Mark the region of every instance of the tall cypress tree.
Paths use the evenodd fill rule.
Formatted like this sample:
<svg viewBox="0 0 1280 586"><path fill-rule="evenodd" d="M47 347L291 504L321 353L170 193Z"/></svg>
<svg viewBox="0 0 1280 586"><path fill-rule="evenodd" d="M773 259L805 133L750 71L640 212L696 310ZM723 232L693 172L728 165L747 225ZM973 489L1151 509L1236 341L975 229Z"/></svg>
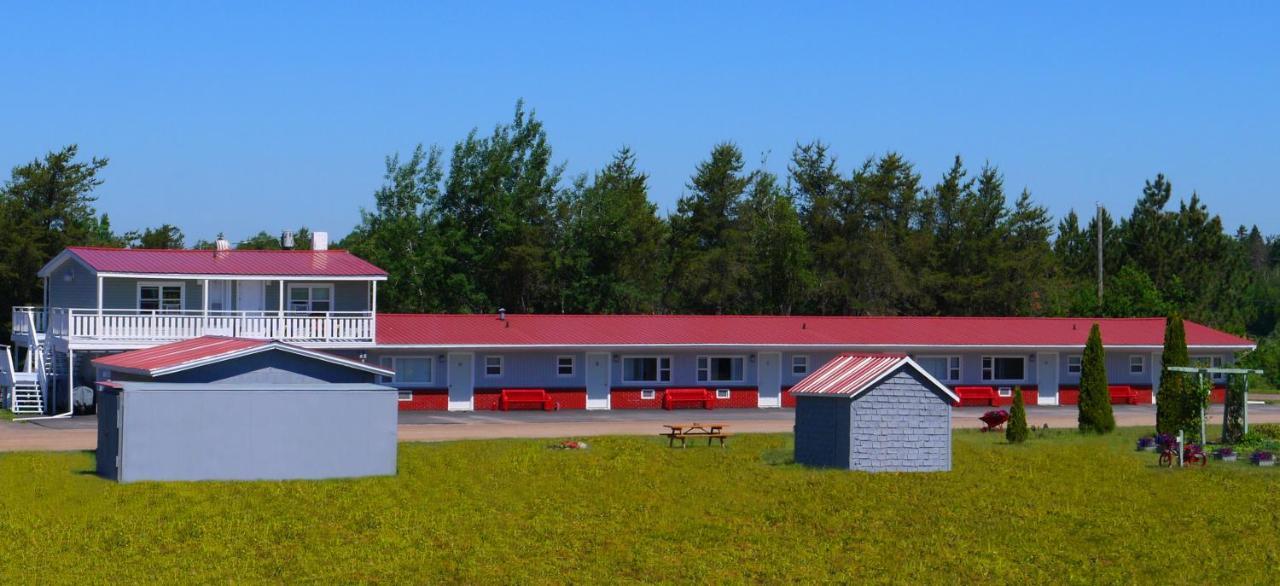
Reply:
<svg viewBox="0 0 1280 586"><path fill-rule="evenodd" d="M1011 443L1022 443L1028 438L1029 432L1026 419L1025 405L1022 388L1020 386L1014 388L1012 405L1010 411L1010 417L1005 432L1006 440Z"/></svg>
<svg viewBox="0 0 1280 586"><path fill-rule="evenodd" d="M1099 325L1095 323L1092 327L1082 358L1078 413L1078 428L1082 431L1101 433L1108 433L1116 428L1110 401L1105 363L1105 352L1102 342Z"/></svg>
<svg viewBox="0 0 1280 586"><path fill-rule="evenodd" d="M1157 395L1157 432L1175 434L1184 423L1181 419L1185 410L1184 405L1187 401L1188 392L1186 379L1183 375L1167 370L1172 366L1189 366L1189 360L1184 327L1181 317L1176 313L1169 316L1166 321L1159 391Z"/></svg>

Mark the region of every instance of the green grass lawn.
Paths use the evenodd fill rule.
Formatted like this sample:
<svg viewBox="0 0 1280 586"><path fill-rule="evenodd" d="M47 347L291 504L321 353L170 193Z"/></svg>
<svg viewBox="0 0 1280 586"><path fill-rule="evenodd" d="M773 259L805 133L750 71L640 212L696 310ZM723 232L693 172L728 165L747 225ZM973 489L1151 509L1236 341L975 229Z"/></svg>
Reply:
<svg viewBox="0 0 1280 586"><path fill-rule="evenodd" d="M6 409L0 408L0 420L7 421L12 421L14 418L14 414L10 411Z"/></svg>
<svg viewBox="0 0 1280 586"><path fill-rule="evenodd" d="M591 438L589 451L552 451L545 440L402 444L399 477L326 482L116 484L93 477L91 453L0 453L0 529L6 581L25 576L54 582L147 581L486 582L777 582L795 580L969 582L1240 583L1273 581L1280 558L1280 470L1214 462L1204 470L1156 469L1154 454L1132 452L1137 429L1102 438L1064 432L1020 446L1004 445L1000 434L957 432L951 474L873 474L812 470L790 464L790 435L738 436L727 448L668 449L659 438Z"/></svg>

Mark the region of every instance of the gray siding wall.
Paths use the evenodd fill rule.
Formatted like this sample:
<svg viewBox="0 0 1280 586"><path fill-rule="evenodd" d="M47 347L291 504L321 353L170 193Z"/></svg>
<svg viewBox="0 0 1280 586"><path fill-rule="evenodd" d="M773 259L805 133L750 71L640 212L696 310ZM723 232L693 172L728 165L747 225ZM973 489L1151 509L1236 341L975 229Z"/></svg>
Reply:
<svg viewBox="0 0 1280 586"><path fill-rule="evenodd" d="M200 280L147 279L125 278L104 278L103 305L105 309L136 309L138 304L138 283L143 282L180 282L184 284L184 296L183 305L184 309L193 310L200 310L203 298ZM88 307L96 307L96 298L94 300Z"/></svg>
<svg viewBox="0 0 1280 586"><path fill-rule="evenodd" d="M139 282L175 282L167 279L113 278L105 278L104 283L104 308L115 309L137 309L137 288ZM370 309L369 281L339 281L330 283L334 288L334 311L366 311ZM64 283L59 276L56 283L51 279L51 294L68 285L75 285L62 294L77 305L60 305L50 302L55 307L96 307L96 277L89 273L84 279L78 274L71 283ZM198 279L180 280L184 285L184 308L191 310L201 310L203 301L202 280ZM279 281L266 281L265 304L266 310L275 311L279 306ZM78 286L87 283L88 292L79 291ZM235 303L235 285L233 281L231 302ZM63 267L81 266L73 262L68 262ZM302 283L302 281L286 281L286 290L290 283Z"/></svg>
<svg viewBox="0 0 1280 586"><path fill-rule="evenodd" d="M225 480L302 479L394 475L396 471L396 394L393 390L377 391L315 390L273 390L266 385L253 390L185 390L176 385L173 389L126 390L120 394L123 402L120 443L121 463L116 479L125 482L152 480ZM115 456L100 447L98 461Z"/></svg>
<svg viewBox="0 0 1280 586"><path fill-rule="evenodd" d="M80 308L97 307L97 279L96 274L77 261L73 259L63 263L49 276L49 307Z"/></svg>
<svg viewBox="0 0 1280 586"><path fill-rule="evenodd" d="M634 387L641 386L658 388L671 387L704 387L715 386L726 387L753 386L757 385L758 364L751 359L758 354L755 350L726 351L720 350L713 350L704 352L690 351L666 352L650 352L642 351L613 353L616 360L612 363L611 386ZM668 383L646 383L624 382L623 358L627 356L650 356L653 355L672 357L672 380ZM697 356L743 356L744 372L742 381L732 382L701 382L697 380Z"/></svg>
<svg viewBox="0 0 1280 586"><path fill-rule="evenodd" d="M182 383L290 384L319 383L376 383L375 374L282 351L269 351L154 378L140 376L127 373L108 372L109 379L116 381L148 381Z"/></svg>
<svg viewBox="0 0 1280 586"><path fill-rule="evenodd" d="M515 352L476 352L474 385L478 388L506 388L527 387L544 388L567 387L585 387L585 353L570 351L558 352L519 351ZM575 369L572 376L558 376L556 366L558 356L574 356ZM487 376L485 369L485 360L486 356L502 356L503 362L502 376Z"/></svg>
<svg viewBox="0 0 1280 586"><path fill-rule="evenodd" d="M800 396L796 398L795 424L794 428L795 444L794 458L797 463L809 466L845 469L849 467L850 457L849 427L852 402L849 398Z"/></svg>
<svg viewBox="0 0 1280 586"><path fill-rule="evenodd" d="M1037 365L1032 352L1006 351L976 352L959 352L948 350L931 351L923 350L910 353L912 357L929 356L961 356L961 377L958 381L940 380L946 384L953 385L1010 386L1021 385L1035 385L1037 380ZM1023 379L1011 382L982 381L982 357L987 355L1000 356L1023 356L1026 360ZM830 351L813 352L783 352L783 386L794 385L804 378L805 374L796 374L792 372L793 357L800 355L809 356L809 372L816 370L836 356L840 352Z"/></svg>

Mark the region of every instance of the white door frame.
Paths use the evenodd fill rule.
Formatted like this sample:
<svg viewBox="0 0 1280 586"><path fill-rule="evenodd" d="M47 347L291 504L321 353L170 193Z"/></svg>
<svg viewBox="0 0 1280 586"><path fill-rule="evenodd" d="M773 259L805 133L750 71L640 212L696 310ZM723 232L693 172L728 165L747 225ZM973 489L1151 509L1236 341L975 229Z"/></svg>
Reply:
<svg viewBox="0 0 1280 586"><path fill-rule="evenodd" d="M760 352L757 356L758 371L757 375L758 407L763 408L781 408L782 358L782 352ZM772 370L773 380L767 385L765 383L770 380L766 376L766 372ZM766 357L771 357L774 366L770 369L767 365L769 361Z"/></svg>
<svg viewBox="0 0 1280 586"><path fill-rule="evenodd" d="M1059 405L1059 394L1061 382L1060 377L1061 360L1059 352L1037 352L1037 373L1038 405Z"/></svg>
<svg viewBox="0 0 1280 586"><path fill-rule="evenodd" d="M447 402L449 411L474 411L475 365L475 354L471 352L452 352L447 355L446 371L447 387ZM455 389L455 372L467 372L467 383L460 388ZM463 364L455 364L455 360L462 360Z"/></svg>
<svg viewBox="0 0 1280 586"><path fill-rule="evenodd" d="M586 387L586 410L611 410L612 355L608 352L587 352L585 356L586 367L584 380ZM592 399L592 379L593 357L599 357L603 360L604 392L604 399Z"/></svg>

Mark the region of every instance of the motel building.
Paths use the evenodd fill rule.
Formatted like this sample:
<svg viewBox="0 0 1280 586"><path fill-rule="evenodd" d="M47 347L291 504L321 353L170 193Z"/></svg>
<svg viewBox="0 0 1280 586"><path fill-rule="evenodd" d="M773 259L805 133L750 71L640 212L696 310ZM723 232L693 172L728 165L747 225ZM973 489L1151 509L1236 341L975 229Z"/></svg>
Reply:
<svg viewBox="0 0 1280 586"><path fill-rule="evenodd" d="M208 336L275 341L352 358L396 373L384 382L398 389L401 410L495 410L503 390L541 390L561 409L654 409L664 407L664 399L701 391L716 407L773 408L794 406L789 387L843 352L906 354L961 398L961 404L1004 405L1019 388L1028 404L1069 405L1077 402L1081 355L1092 323L1100 323L1114 403L1150 404L1158 394L1164 319L1152 319L621 315L616 316L489 314L458 315L378 313L378 289L387 272L345 251L327 249L325 233L317 233L313 250L262 251L232 250L221 240L216 250L164 250L69 247L38 271L45 290L44 306L13 307L12 347L0 361L10 360L6 404L23 413L63 414L90 397L98 375L91 362L106 355ZM1230 365L1237 354L1255 347L1249 340L1186 321L1187 342L1194 360L1210 366Z"/></svg>

